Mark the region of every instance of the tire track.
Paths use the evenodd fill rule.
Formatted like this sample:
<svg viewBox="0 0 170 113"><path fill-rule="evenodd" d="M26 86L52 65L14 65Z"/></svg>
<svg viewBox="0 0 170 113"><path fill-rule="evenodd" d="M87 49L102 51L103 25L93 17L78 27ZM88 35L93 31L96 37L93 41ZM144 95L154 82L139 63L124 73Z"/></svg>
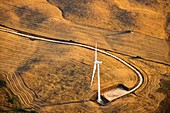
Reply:
<svg viewBox="0 0 170 113"><path fill-rule="evenodd" d="M20 75L17 76L16 74L11 72L12 73L5 73L3 74L6 78L8 82L7 82L9 86L9 87L15 95L17 95L25 107L39 109L39 104L38 106L35 102L35 98L37 98L37 97L33 91L31 89L27 88L24 82L20 76Z"/></svg>
<svg viewBox="0 0 170 113"><path fill-rule="evenodd" d="M2 74L5 75L6 78L8 82L9 87L15 95L17 95L21 101L21 103L23 103L25 107L30 107L30 105L27 99L28 99L25 95L24 93L23 95L23 92L19 90L16 84L15 83L15 82L12 77L11 74Z"/></svg>

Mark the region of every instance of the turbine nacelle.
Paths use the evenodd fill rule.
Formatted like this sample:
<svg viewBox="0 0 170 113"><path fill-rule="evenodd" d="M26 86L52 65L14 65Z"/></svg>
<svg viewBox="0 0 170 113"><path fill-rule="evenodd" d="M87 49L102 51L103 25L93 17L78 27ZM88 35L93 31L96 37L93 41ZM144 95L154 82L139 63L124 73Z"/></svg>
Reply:
<svg viewBox="0 0 170 113"><path fill-rule="evenodd" d="M100 61L95 61L94 64L102 64L102 62Z"/></svg>

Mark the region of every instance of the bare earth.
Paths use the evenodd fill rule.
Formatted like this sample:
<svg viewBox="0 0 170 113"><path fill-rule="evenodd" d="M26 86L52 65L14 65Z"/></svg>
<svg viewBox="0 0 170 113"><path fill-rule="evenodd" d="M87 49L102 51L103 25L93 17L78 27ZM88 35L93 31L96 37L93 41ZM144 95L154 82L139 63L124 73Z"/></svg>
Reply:
<svg viewBox="0 0 170 113"><path fill-rule="evenodd" d="M126 94L128 92L125 90L121 90L123 89L115 88L117 89L113 89L109 91L104 93L103 95L107 100L111 101L118 97L118 96Z"/></svg>

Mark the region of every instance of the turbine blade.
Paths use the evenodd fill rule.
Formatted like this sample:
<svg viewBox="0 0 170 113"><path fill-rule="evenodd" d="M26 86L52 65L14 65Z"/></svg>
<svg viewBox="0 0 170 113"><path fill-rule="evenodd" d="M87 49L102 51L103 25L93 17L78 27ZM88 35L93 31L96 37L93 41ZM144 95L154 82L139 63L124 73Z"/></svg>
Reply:
<svg viewBox="0 0 170 113"><path fill-rule="evenodd" d="M96 41L95 53L95 61L97 61L97 43Z"/></svg>
<svg viewBox="0 0 170 113"><path fill-rule="evenodd" d="M96 69L96 64L94 64L93 73L92 74L91 85L91 87L93 82Z"/></svg>

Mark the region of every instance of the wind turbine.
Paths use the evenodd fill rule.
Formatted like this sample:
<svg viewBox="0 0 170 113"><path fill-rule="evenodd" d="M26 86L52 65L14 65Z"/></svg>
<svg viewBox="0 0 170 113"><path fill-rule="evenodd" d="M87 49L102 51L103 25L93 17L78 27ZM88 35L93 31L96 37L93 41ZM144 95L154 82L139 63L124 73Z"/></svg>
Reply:
<svg viewBox="0 0 170 113"><path fill-rule="evenodd" d="M97 70L98 73L98 96L97 101L98 103L102 103L103 102L101 98L100 89L100 67L99 67L101 63L102 65L102 62L97 60L97 43L96 41L95 54L95 58L93 71L92 76L91 83L91 87L94 79L94 77L96 70L96 65L97 67L98 72Z"/></svg>

